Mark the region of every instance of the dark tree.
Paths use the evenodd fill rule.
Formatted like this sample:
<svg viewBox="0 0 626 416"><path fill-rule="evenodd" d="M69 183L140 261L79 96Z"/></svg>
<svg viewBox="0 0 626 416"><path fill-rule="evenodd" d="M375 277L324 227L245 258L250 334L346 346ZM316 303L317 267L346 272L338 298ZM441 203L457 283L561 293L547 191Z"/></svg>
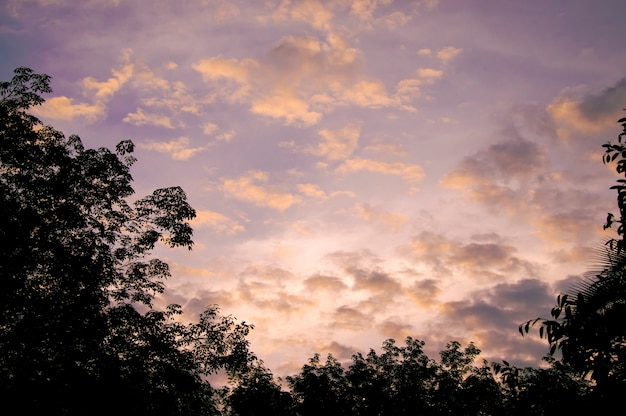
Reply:
<svg viewBox="0 0 626 416"><path fill-rule="evenodd" d="M213 391L204 376L221 368L233 373L247 365L250 358L246 337L250 326L235 323L231 317L219 317L215 307L208 309L197 323L183 324L175 320L181 309L174 304L165 311L152 310L152 301L164 288L164 281L170 274L167 264L151 256L152 250L159 241L171 247L192 247L192 230L188 223L195 215L182 189L175 187L155 190L151 195L131 202L134 193L130 168L134 161L132 141L119 142L114 153L105 148L85 149L77 136L66 137L28 113L28 109L43 102L42 94L50 92L50 77L19 67L11 81L0 83L0 259L0 396L4 407L18 409L25 414L69 415L98 413L174 415L214 413Z"/></svg>
<svg viewBox="0 0 626 416"><path fill-rule="evenodd" d="M330 354L324 363L321 363L319 354L315 354L303 368L300 374L286 378L290 386L295 408L298 415L306 416L321 415L336 416L351 415L351 405L348 393L348 383L345 377L345 371L339 362Z"/></svg>
<svg viewBox="0 0 626 416"><path fill-rule="evenodd" d="M502 364L494 363L493 367L502 382L502 405L506 415L513 416L525 416L555 414L553 413L585 414L589 411L598 410L598 403L591 400L589 383L577 376L570 366L553 359L547 359L550 368L520 368L510 365L507 361Z"/></svg>
<svg viewBox="0 0 626 416"><path fill-rule="evenodd" d="M280 416L284 416L295 415L292 401L290 393L282 390L280 385L275 381L271 372L259 361L252 361L248 370L239 375L233 381L236 386L226 392L225 406L228 410L227 414L233 416L263 416L267 415Z"/></svg>
<svg viewBox="0 0 626 416"><path fill-rule="evenodd" d="M441 362L430 359L423 351L424 342L408 337L404 346L399 346L392 338L384 342L381 353L371 350L365 355L358 353L353 356L351 364L345 369L330 355L323 365L318 354L314 356L298 375L288 378L297 413L302 415L315 414L370 416L385 415L503 415L507 413L505 394L499 381L494 376L494 372L485 362L482 367L474 367L474 360L480 352L472 343L463 350L458 342L450 342L441 353Z"/></svg>
<svg viewBox="0 0 626 416"><path fill-rule="evenodd" d="M551 357L560 349L563 362L571 366L578 375L590 377L595 384L594 392L595 400L609 408L615 403L621 403L621 395L626 386L626 285L626 179L618 179L616 184L610 188L617 191L617 201L619 216L609 213L603 228L607 229L617 224L617 238L610 239L597 254L598 267L585 274L583 278L568 291L557 298L557 304L552 310L550 319L537 318L520 325L522 335L529 332L531 327L539 322L539 335L548 339ZM617 142L604 144L605 152L603 163L615 163L616 171L620 176L626 176L626 146L623 142L626 132L626 117L617 121L623 126Z"/></svg>

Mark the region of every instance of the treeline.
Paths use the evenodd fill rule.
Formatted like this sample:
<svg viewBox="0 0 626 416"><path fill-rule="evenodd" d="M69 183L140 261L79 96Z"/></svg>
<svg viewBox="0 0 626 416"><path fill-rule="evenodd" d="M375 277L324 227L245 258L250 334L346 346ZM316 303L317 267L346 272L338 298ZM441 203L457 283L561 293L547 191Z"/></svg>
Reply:
<svg viewBox="0 0 626 416"><path fill-rule="evenodd" d="M285 378L288 391L282 391L267 369L257 365L236 382L236 386L223 392L225 415L302 415L357 416L390 415L543 415L565 412L580 414L586 409L598 409L591 383L574 374L569 367L557 361L550 361L549 369L515 368L506 363L490 364L484 361L478 367L474 361L481 351L472 344L464 348L457 342L450 342L437 360L430 359L423 351L424 342L407 337L405 346L398 346L394 340L386 340L380 354L371 349L367 355L355 354L347 368L330 355L323 361L319 355L312 357L299 374Z"/></svg>
<svg viewBox="0 0 626 416"><path fill-rule="evenodd" d="M249 349L247 335L252 327L210 307L192 324L179 323L180 306L171 305L162 311L153 309L154 297L164 290L164 281L170 274L168 265L151 254L157 243L192 249L190 220L196 216L181 187L161 189L129 203L134 194L130 169L134 162L132 141L122 141L114 149L85 149L79 136L68 136L43 124L27 110L44 102L42 94L50 92L50 77L19 67L10 81L0 82L0 293L0 400L5 409L15 409L24 414L69 415L99 414L168 415L532 415L604 409L619 403L626 384L626 281L624 275L624 226L626 222L626 179L617 181L619 216L609 215L605 228L617 224L618 239L609 242L599 267L573 293L560 296L550 319L534 319L519 327L523 335L538 323L540 335L547 338L551 350L544 368L517 368L506 363L474 363L480 352L472 343L463 348L458 342L450 342L435 361L424 354L424 343L408 337L403 345L387 340L379 352L356 353L348 364L331 357L313 356L298 374L279 381ZM619 174L626 172L626 150L621 143L623 132L615 144L605 144L605 163L615 163ZM228 388L214 389L207 380L215 372L226 372L230 381ZM626 118L620 121L626 133ZM563 359L553 358L559 350Z"/></svg>

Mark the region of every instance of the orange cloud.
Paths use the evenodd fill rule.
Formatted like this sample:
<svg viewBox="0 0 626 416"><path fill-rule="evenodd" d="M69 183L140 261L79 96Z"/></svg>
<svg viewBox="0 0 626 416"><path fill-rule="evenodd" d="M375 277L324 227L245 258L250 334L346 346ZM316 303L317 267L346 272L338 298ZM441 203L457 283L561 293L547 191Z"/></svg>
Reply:
<svg viewBox="0 0 626 416"><path fill-rule="evenodd" d="M370 204L357 204L356 207L358 213L365 221L376 224L378 226L389 232L398 232L403 230L409 222L409 217L403 214L392 213L372 207Z"/></svg>
<svg viewBox="0 0 626 416"><path fill-rule="evenodd" d="M208 227L221 234L232 235L245 230L244 226L238 222L220 213L208 210L196 210L196 217L192 222L192 227Z"/></svg>
<svg viewBox="0 0 626 416"><path fill-rule="evenodd" d="M47 100L41 105L32 109L33 114L39 117L70 121L77 119L84 119L89 122L95 121L101 118L105 115L106 109L102 104L73 103L73 99L64 96L54 97Z"/></svg>
<svg viewBox="0 0 626 416"><path fill-rule="evenodd" d="M338 130L322 129L318 131L319 135L323 138L316 148L311 147L307 148L308 152L321 156L332 161L343 160L351 156L358 146L358 142L360 134L360 126L354 122Z"/></svg>
<svg viewBox="0 0 626 416"><path fill-rule="evenodd" d="M336 169L337 172L342 173L351 173L363 171L367 171L389 175L399 176L410 184L414 184L422 180L424 176L422 168L418 165L412 165L399 162L384 162L366 159L355 158L347 160Z"/></svg>
<svg viewBox="0 0 626 416"><path fill-rule="evenodd" d="M166 116L162 116L154 114L146 114L141 108L137 108L136 113L128 113L126 117L121 121L123 121L136 126L146 125L151 125L163 127L173 129L174 127L171 122L170 118Z"/></svg>
<svg viewBox="0 0 626 416"><path fill-rule="evenodd" d="M293 205L301 202L300 197L289 193L283 193L276 190L255 184L255 182L267 182L268 178L267 173L258 171L250 171L247 175L234 179L224 179L222 186L222 190L227 196L246 201L252 202L258 206L264 206L272 208L282 212L289 208Z"/></svg>
<svg viewBox="0 0 626 416"><path fill-rule="evenodd" d="M168 142L156 142L140 143L137 145L141 148L169 154L174 160L187 160L194 156L194 155L207 149L207 146L195 147L190 147L190 140L186 137L180 137Z"/></svg>

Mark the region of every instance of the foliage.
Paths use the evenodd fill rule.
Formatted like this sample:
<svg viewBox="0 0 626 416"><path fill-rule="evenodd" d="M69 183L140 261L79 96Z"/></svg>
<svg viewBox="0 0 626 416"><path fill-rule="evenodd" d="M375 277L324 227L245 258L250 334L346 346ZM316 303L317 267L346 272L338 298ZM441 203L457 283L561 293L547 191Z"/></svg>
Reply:
<svg viewBox="0 0 626 416"><path fill-rule="evenodd" d="M336 415L405 415L409 414L428 415L460 414L465 415L491 415L504 414L505 395L501 382L494 377L495 373L484 361L481 367L474 366L474 361L480 352L472 343L463 350L458 342L450 342L441 353L441 360L438 362L429 358L423 351L424 342L408 337L405 346L400 346L392 339L385 341L380 354L371 349L367 355L359 353L352 356L352 361L345 370L331 354L323 364L317 353L303 368L300 374L287 378L294 401L294 414L303 415L323 414Z"/></svg>
<svg viewBox="0 0 626 416"><path fill-rule="evenodd" d="M135 161L132 141L121 141L113 152L106 148L85 149L79 137L64 135L28 113L28 109L43 102L41 94L50 92L50 77L19 67L11 81L0 83L0 241L0 275L3 287L0 293L0 393L6 407L18 406L25 414L88 414L96 402L102 411L133 412L170 415L214 413L212 389L204 376L223 368L233 373L246 366L250 358L246 336L250 328L246 323L238 324L230 317L220 317L216 307L209 308L195 324L181 324L175 318L182 312L175 304L160 312L152 309L153 298L164 290L164 281L170 274L168 264L149 255L159 241L172 247L192 248L192 229L188 223L195 215L182 189L175 187L155 190L151 195L129 202L134 193L130 168ZM29 392L29 400L21 401L23 392ZM128 408L120 409L116 403L128 403Z"/></svg>
<svg viewBox="0 0 626 416"><path fill-rule="evenodd" d="M619 399L619 394L626 385L626 322L624 318L626 310L626 179L617 179L617 185L610 187L618 192L617 203L619 211L619 218L609 212L603 229L609 229L616 223L618 239L610 239L597 254L598 268L585 274L583 278L567 292L558 296L556 305L551 311L552 319L543 319L539 318L525 322L519 329L522 334L528 333L533 325L540 321L539 335L549 341L551 357L558 350L562 352L563 361L571 366L574 371L581 375L588 375L596 384L595 395L605 403ZM603 163L614 163L618 174L626 177L626 147L623 142L626 132L626 117L618 121L623 127L616 144L604 143L605 152Z"/></svg>
<svg viewBox="0 0 626 416"><path fill-rule="evenodd" d="M236 386L231 389L227 389L226 393L225 406L227 410L224 414L235 416L262 416L266 415L285 416L293 414L292 409L292 401L291 394L282 390L280 385L274 379L272 374L268 369L264 367L261 361L255 360L250 363L247 371L241 373L234 382Z"/></svg>
<svg viewBox="0 0 626 416"><path fill-rule="evenodd" d="M473 364L481 351L472 343L463 349L459 342L450 342L440 354L440 361L431 360L423 351L424 342L408 337L405 346L400 346L392 339L385 341L380 354L371 349L367 355L356 353L346 369L330 354L324 363L317 354L303 367L301 373L287 378L294 402L293 414L304 415L316 414L369 416L374 415L520 415L543 415L561 409L581 410L587 403L588 382L574 376L569 367L552 361L549 369L516 368L506 363L489 365L484 359L480 367Z"/></svg>

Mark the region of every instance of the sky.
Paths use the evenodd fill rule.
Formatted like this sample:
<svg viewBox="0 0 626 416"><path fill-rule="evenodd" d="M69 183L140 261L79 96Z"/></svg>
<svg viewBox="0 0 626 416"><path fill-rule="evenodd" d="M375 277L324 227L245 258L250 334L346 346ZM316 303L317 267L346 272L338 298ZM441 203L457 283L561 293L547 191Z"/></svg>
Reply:
<svg viewBox="0 0 626 416"><path fill-rule="evenodd" d="M9 80L15 67L25 66L52 76L53 93L33 113L67 135L78 134L87 147L114 147L119 140L133 139L138 159L132 170L137 197L162 187L182 186L195 210L193 250L160 248L154 253L171 265L172 275L156 306L179 303L185 311L184 319L193 320L209 305L218 304L222 313L254 325L250 338L252 351L278 376L295 374L315 352L348 361L352 354L379 348L388 337L401 342L408 336L427 342L424 350L434 359L448 341L474 342L488 361L506 360L517 366L538 365L549 348L538 336L520 337L518 324L537 317L548 317L557 296L593 265L591 253L608 237L602 228L607 212L616 211L615 194L609 188L618 177L602 160L602 143L616 140L626 101L626 3L622 0L404 0L4 0L0 6L0 77Z"/></svg>

